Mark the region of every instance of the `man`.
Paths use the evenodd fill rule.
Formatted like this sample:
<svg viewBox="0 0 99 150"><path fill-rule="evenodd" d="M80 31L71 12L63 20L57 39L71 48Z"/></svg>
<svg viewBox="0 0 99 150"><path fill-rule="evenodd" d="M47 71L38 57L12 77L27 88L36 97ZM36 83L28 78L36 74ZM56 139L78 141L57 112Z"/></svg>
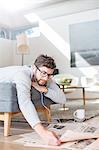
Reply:
<svg viewBox="0 0 99 150"><path fill-rule="evenodd" d="M22 112L24 116L30 125L40 136L46 143L46 144L53 145L60 145L61 143L61 142L56 134L50 131L43 127L39 118L37 114L37 112L33 103L31 100L31 86L32 86L38 91L55 102L58 103L65 103L66 101L65 96L63 93L56 84L51 78L53 76L54 70L56 67L54 60L50 57L46 55L41 55L39 56L38 56L34 63L34 65L30 67L26 66L13 66L2 68L0 70L0 82L12 82L16 84L17 93L18 97L18 101L20 109Z"/></svg>

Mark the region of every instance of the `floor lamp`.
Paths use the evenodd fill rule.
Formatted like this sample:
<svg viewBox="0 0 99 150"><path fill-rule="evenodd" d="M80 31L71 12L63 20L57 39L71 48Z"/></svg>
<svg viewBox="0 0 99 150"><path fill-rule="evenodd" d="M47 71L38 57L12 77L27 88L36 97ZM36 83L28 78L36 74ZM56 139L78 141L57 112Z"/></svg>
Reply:
<svg viewBox="0 0 99 150"><path fill-rule="evenodd" d="M22 33L23 34L20 34L16 36L17 42L17 49L18 55L19 53L22 57L22 61L21 65L23 66L24 64L24 55L28 54L29 52L29 42L27 37L26 34Z"/></svg>

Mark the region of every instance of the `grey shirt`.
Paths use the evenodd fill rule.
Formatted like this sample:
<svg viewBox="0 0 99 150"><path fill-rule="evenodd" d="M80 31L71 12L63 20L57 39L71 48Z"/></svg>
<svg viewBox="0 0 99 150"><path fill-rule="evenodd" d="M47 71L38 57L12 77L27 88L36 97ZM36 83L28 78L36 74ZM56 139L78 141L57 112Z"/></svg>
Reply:
<svg viewBox="0 0 99 150"><path fill-rule="evenodd" d="M31 126L33 129L35 125L40 122L40 120L38 116L37 112L34 105L33 104L31 100L30 90L31 88L31 80L33 75L33 71L32 67L24 66L10 66L8 67L0 68L0 82L11 82L16 84L17 91L18 97L18 101L20 109L22 112L24 116L28 122ZM53 80L49 80L47 87L48 87L48 91L46 95L45 93L45 96L50 98L52 100L57 103L61 103L62 104L66 103L66 99L64 94L59 88Z"/></svg>

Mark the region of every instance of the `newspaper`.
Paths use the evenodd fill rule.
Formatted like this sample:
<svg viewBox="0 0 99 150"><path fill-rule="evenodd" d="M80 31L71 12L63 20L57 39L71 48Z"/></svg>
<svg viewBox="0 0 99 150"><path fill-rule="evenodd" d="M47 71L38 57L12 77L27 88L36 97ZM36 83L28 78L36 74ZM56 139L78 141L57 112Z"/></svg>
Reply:
<svg viewBox="0 0 99 150"><path fill-rule="evenodd" d="M62 143L67 142L75 141L79 140L92 139L92 138L95 139L99 138L99 133L91 133L77 132L78 131L75 132L71 130L66 130L66 131L60 138L60 139ZM92 128L93 128L93 127L92 126Z"/></svg>
<svg viewBox="0 0 99 150"><path fill-rule="evenodd" d="M72 142L68 142L64 143L59 146L51 146L45 145L44 141L42 141L38 134L35 132L31 132L33 133L23 134L19 136L21 137L13 142L21 144L25 146L40 147L45 147L57 149L65 149L63 148L70 150L99 150L99 140L98 138L94 138L83 140L77 140ZM76 123L78 122L66 123L62 123L50 124L47 128L52 131L56 132L60 137L67 131L69 130L69 131L86 134L86 133L91 134L98 134L99 136L99 116L97 117L96 117L87 121L88 122Z"/></svg>

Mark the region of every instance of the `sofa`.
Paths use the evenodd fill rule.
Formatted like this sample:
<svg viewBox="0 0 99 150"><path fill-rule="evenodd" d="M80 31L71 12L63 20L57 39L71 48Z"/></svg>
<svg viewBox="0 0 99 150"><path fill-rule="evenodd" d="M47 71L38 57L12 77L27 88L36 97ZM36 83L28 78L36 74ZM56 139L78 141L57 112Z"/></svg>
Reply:
<svg viewBox="0 0 99 150"><path fill-rule="evenodd" d="M10 132L11 118L12 118L14 114L15 115L21 112L19 107L18 102L17 94L16 85L13 83L0 83L0 120L4 121L4 136L8 136ZM35 106L38 112L41 111L45 114L49 122L51 121L51 116L48 110L43 107L41 103L40 93L35 89L32 86L31 91L31 99ZM51 104L55 104L52 100L44 96L44 103L49 109Z"/></svg>

